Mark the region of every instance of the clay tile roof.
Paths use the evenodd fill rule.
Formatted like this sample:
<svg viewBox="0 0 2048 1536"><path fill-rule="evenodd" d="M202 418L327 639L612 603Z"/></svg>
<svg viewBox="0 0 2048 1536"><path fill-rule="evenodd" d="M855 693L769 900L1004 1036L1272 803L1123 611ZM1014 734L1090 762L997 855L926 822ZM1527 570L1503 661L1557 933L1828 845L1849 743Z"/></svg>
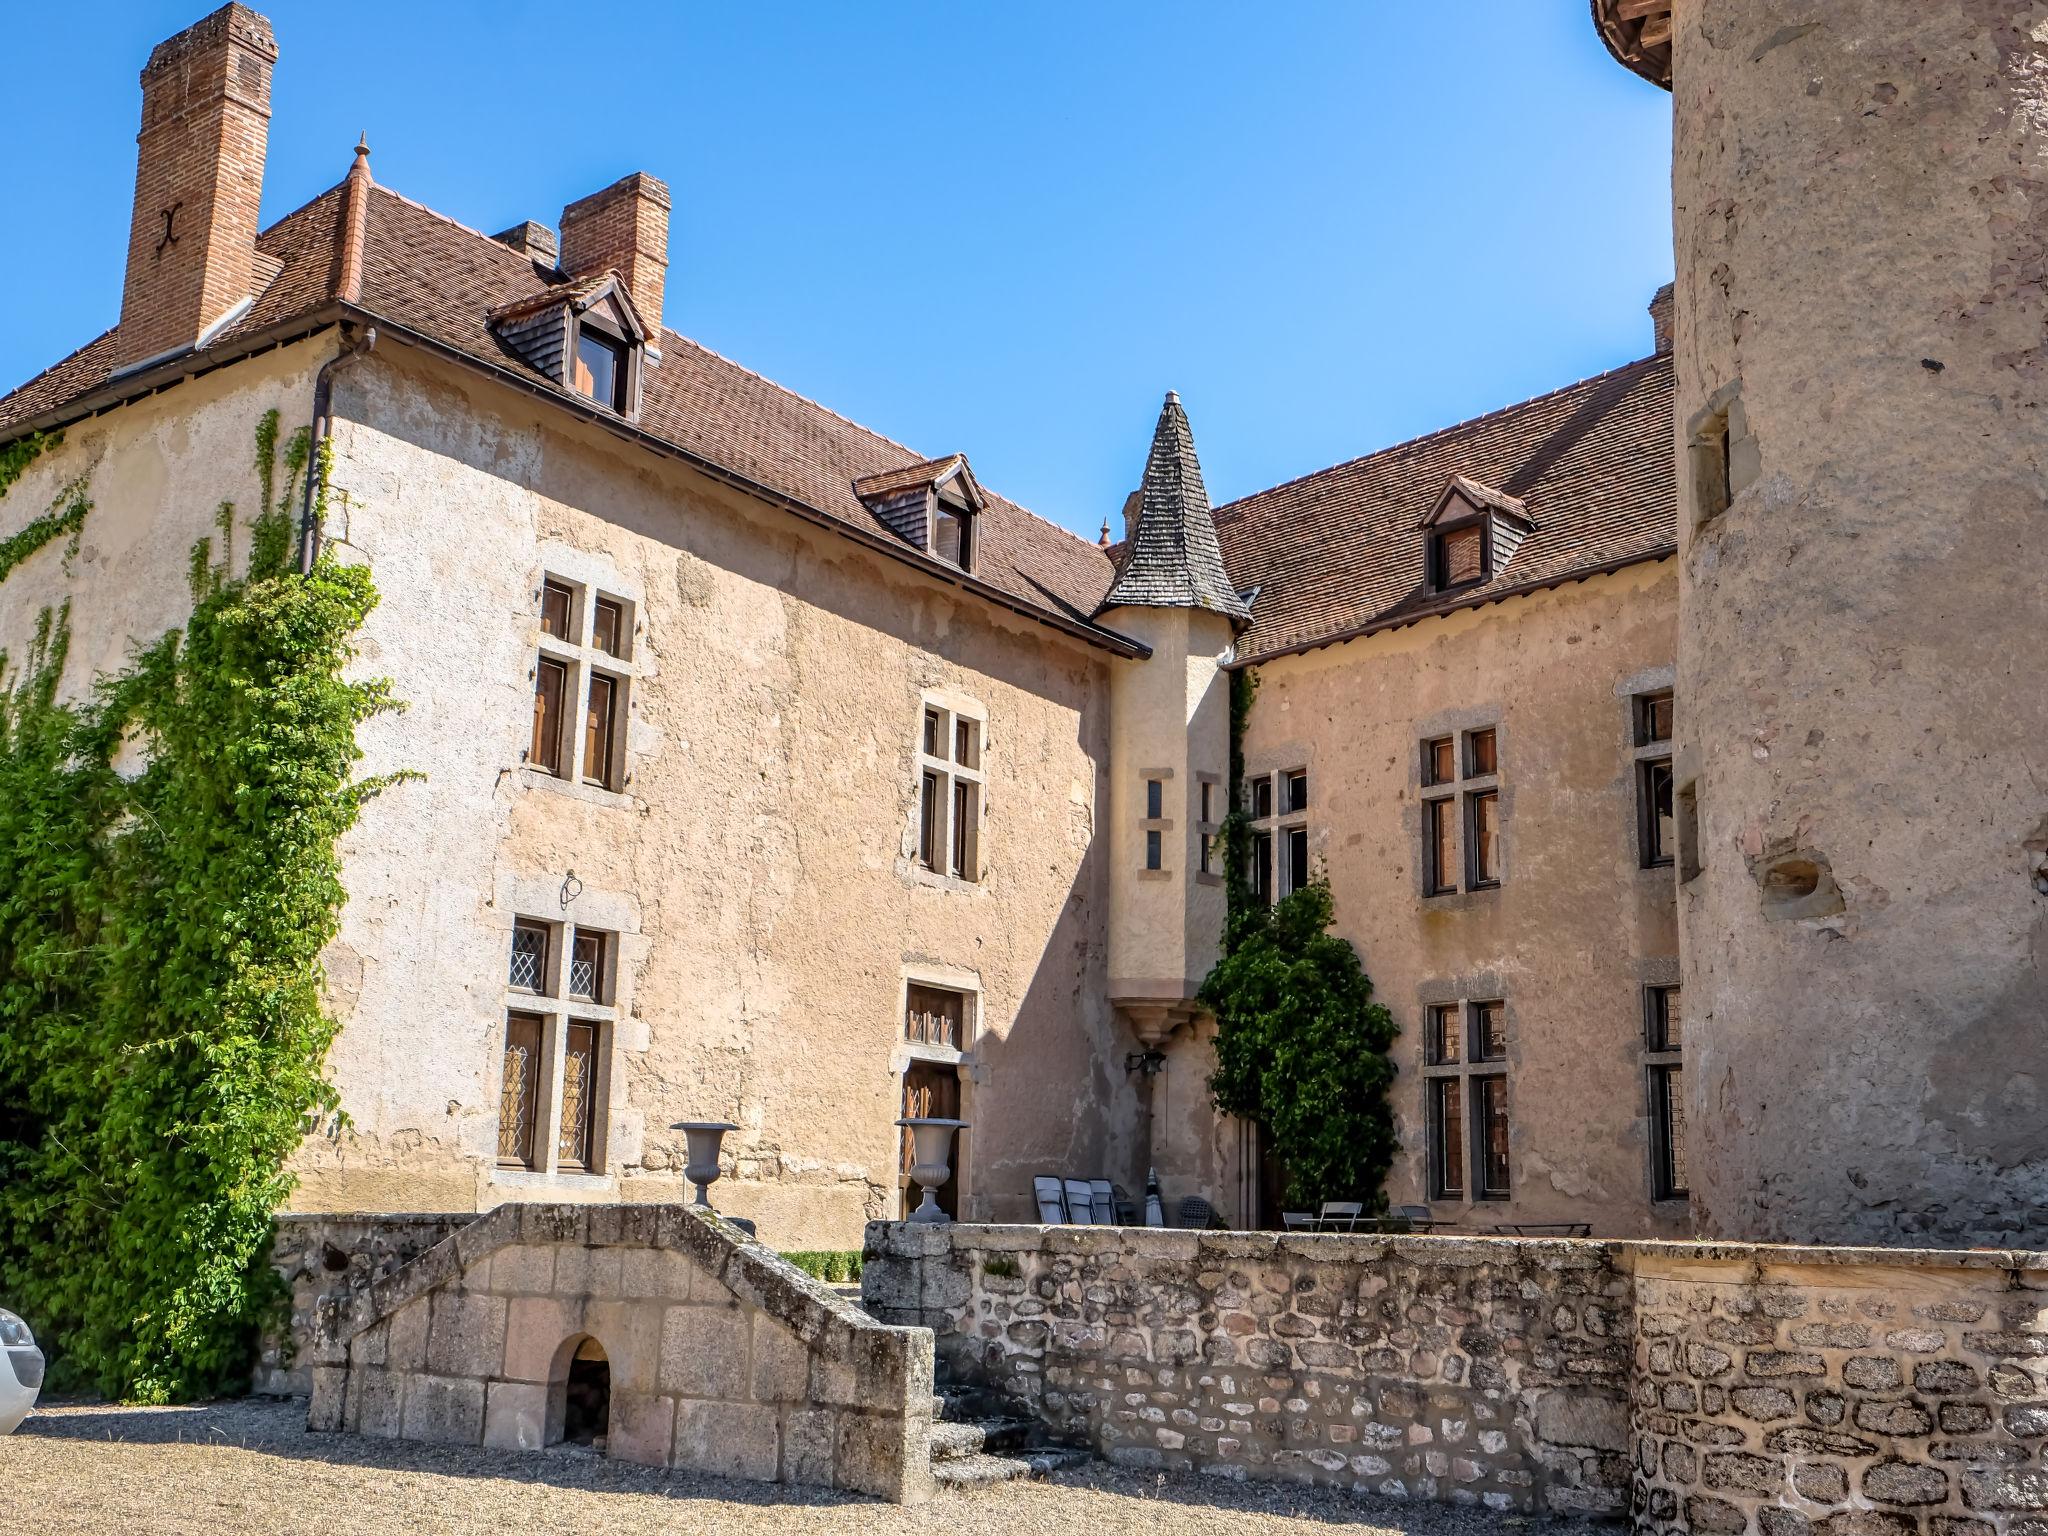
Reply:
<svg viewBox="0 0 2048 1536"><path fill-rule="evenodd" d="M669 331L661 339L661 361L645 372L639 430L809 509L903 547L854 492L855 483L932 461ZM471 359L560 392L493 330L495 320L524 307L559 302L575 284L549 284L530 257L388 190L370 186L358 308L388 327L409 331ZM982 488L974 577L1023 607L1093 630L1092 616L1115 571L1101 548ZM220 344L329 306L335 293L341 186L336 186L261 234L258 249L279 261L279 272L247 313L217 339ZM107 385L117 347L112 331L0 400L0 440L13 429Z"/></svg>
<svg viewBox="0 0 2048 1536"><path fill-rule="evenodd" d="M1462 474L1451 476L1444 495L1439 497L1435 510L1440 510L1449 501L1449 492L1454 490L1474 506L1496 510L1526 522L1531 521L1525 502L1476 481Z"/></svg>
<svg viewBox="0 0 2048 1536"><path fill-rule="evenodd" d="M937 459L920 461L901 468L859 478L853 482L855 491L863 500L888 496L896 492L931 484L943 477L957 464L962 464L964 456L956 453Z"/></svg>
<svg viewBox="0 0 2048 1536"><path fill-rule="evenodd" d="M1242 624L1251 614L1228 577L1218 545L1217 531L1186 414L1176 393L1169 392L1163 403L1139 493L1138 519L1117 578L1102 604L1103 611L1117 606L1194 607L1221 613Z"/></svg>
<svg viewBox="0 0 2048 1536"><path fill-rule="evenodd" d="M1251 628L1239 641L1238 657L1247 661L1498 599L1504 595L1671 553L1675 545L1676 497L1672 442L1673 384L1671 357L1652 357L1459 425L1257 493L1218 510L1215 518L1225 562L1238 589L1258 588ZM1491 581L1444 598L1427 586L1424 524L1454 475L1471 482L1472 494L1494 489L1536 526Z"/></svg>

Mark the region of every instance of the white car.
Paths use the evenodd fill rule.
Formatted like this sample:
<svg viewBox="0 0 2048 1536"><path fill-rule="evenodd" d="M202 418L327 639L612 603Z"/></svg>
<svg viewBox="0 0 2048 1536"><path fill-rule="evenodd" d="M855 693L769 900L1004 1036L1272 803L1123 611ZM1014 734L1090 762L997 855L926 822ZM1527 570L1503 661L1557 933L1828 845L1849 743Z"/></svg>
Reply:
<svg viewBox="0 0 2048 1536"><path fill-rule="evenodd" d="M26 1324L14 1313L0 1309L0 1435L12 1433L32 1409L43 1381L45 1360Z"/></svg>

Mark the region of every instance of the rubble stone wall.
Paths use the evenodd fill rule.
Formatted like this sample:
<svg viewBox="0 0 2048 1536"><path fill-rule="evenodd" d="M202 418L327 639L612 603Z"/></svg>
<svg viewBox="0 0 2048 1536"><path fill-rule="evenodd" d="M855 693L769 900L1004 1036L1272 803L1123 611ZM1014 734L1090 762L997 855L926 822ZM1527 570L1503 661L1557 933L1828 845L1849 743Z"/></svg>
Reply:
<svg viewBox="0 0 2048 1536"><path fill-rule="evenodd" d="M943 1375L1006 1392L1058 1433L1124 1464L1313 1483L1525 1513L1626 1516L1656 1536L2048 1536L2048 1254L1994 1250L1947 1252L1451 1237L1316 1236L1121 1229L877 1225L870 1227L862 1289L876 1318L932 1328Z"/></svg>

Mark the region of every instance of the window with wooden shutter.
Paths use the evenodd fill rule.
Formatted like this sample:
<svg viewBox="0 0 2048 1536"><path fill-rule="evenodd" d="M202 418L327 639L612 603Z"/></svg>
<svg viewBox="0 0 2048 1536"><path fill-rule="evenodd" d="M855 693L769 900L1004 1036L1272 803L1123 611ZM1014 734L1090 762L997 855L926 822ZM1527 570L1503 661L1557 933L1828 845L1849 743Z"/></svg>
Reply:
<svg viewBox="0 0 2048 1536"><path fill-rule="evenodd" d="M1455 891L1457 887L1457 862L1455 801L1449 798L1424 801L1424 886L1426 894L1440 894Z"/></svg>
<svg viewBox="0 0 2048 1536"><path fill-rule="evenodd" d="M1507 1079L1503 1075L1475 1078L1479 1136L1479 1199L1507 1199L1511 1196L1510 1143Z"/></svg>
<svg viewBox="0 0 2048 1536"><path fill-rule="evenodd" d="M584 758L584 777L587 782L609 789L616 787L613 781L613 752L615 728L615 710L619 687L616 680L602 674L591 674L586 711Z"/></svg>
<svg viewBox="0 0 2048 1536"><path fill-rule="evenodd" d="M585 1021L571 1021L566 1028L563 1061L561 1118L557 1149L557 1166L572 1171L588 1171L592 1165L597 1099L599 1025Z"/></svg>
<svg viewBox="0 0 2048 1536"><path fill-rule="evenodd" d="M1432 1194L1434 1198L1462 1199L1465 1191L1464 1154L1463 1079L1453 1076L1433 1079L1429 1083L1428 1112Z"/></svg>
<svg viewBox="0 0 2048 1536"><path fill-rule="evenodd" d="M562 715L567 686L568 669L563 663L544 657L538 661L536 669L530 762L552 775L562 776Z"/></svg>
<svg viewBox="0 0 2048 1536"><path fill-rule="evenodd" d="M526 758L529 765L559 779L576 780L616 793L625 783L626 722L633 664L633 606L629 600L607 595L555 575L544 576L540 594L542 639L534 673L535 693L532 741Z"/></svg>
<svg viewBox="0 0 2048 1536"><path fill-rule="evenodd" d="M503 1165L534 1168L536 1148L535 1124L542 1065L543 1020L535 1015L516 1013L508 1015L502 1065L498 1160Z"/></svg>
<svg viewBox="0 0 2048 1536"><path fill-rule="evenodd" d="M905 1039L910 1043L954 1050L965 1049L966 994L956 990L912 982L907 988L905 1028Z"/></svg>
<svg viewBox="0 0 2048 1536"><path fill-rule="evenodd" d="M1485 532L1482 524L1473 524L1444 531L1436 537L1436 575L1438 588L1447 589L1480 581L1485 577Z"/></svg>
<svg viewBox="0 0 2048 1536"><path fill-rule="evenodd" d="M1468 795L1468 838L1471 851L1470 888L1481 889L1498 885L1500 880L1499 858L1498 791L1489 791Z"/></svg>
<svg viewBox="0 0 2048 1536"><path fill-rule="evenodd" d="M979 840L984 748L984 723L976 717L943 707L928 705L922 709L918 743L917 862L933 873L969 882L980 880Z"/></svg>
<svg viewBox="0 0 2048 1536"><path fill-rule="evenodd" d="M623 659L625 655L626 631L624 610L622 604L615 600L600 598L593 605L593 626L592 643L595 649L615 658Z"/></svg>

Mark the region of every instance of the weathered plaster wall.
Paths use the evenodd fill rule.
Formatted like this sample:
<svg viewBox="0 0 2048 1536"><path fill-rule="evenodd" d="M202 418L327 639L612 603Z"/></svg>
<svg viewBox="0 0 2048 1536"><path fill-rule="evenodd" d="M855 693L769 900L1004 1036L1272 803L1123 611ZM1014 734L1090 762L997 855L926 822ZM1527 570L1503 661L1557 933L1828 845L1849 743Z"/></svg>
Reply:
<svg viewBox="0 0 2048 1536"><path fill-rule="evenodd" d="M221 501L233 501L241 525L259 513L255 433L266 410L280 410L280 444L310 418L313 375L335 348L325 337L302 342L190 380L169 391L65 429L62 443L43 452L0 500L0 540L70 499L64 489L82 477L93 505L77 540L76 557L67 558L67 539L54 540L15 568L0 589L0 649L9 659L8 678L16 677L28 654L40 613L71 602L72 637L61 688L66 698L88 694L94 678L124 668L135 653L190 617L191 599L187 576L191 548L202 537L217 540L215 518ZM237 567L247 559L247 538L237 528Z"/></svg>
<svg viewBox="0 0 2048 1536"><path fill-rule="evenodd" d="M1506 1002L1513 1199L1432 1203L1437 1215L1465 1223L1589 1221L1599 1236L1685 1231L1684 1202L1652 1202L1647 1092L1643 1058L1643 987L1676 979L1672 869L1639 867L1631 698L1669 683L1675 623L1673 563L1664 561L1262 665L1245 744L1248 774L1308 768L1310 860L1327 871L1335 901L1335 931L1350 940L1399 1027L1395 1096L1402 1151L1387 1188L1393 1202L1429 1202L1422 1071L1426 1006L1463 997ZM1423 740L1486 725L1498 732L1502 875L1500 888L1434 898L1423 895L1420 759ZM1177 1050L1168 1072L1198 1078L1208 1060Z"/></svg>
<svg viewBox="0 0 2048 1536"><path fill-rule="evenodd" d="M315 1349L308 1429L535 1452L562 1439L570 1361L593 1340L608 1366L607 1457L752 1480L844 1488L907 1503L929 1496L933 1369L929 1334L880 1325L728 1224L685 1206L584 1206L524 1203L499 1207L362 1293L325 1311Z"/></svg>
<svg viewBox="0 0 2048 1536"><path fill-rule="evenodd" d="M1694 1200L1705 1228L1731 1235L1876 1242L2040 1239L2048 1196L2048 978L2047 695L2036 674L2048 613L2048 475L2042 463L2044 270L2048 239L2048 5L2017 0L1696 1L1676 8L1674 116L1678 422L1683 446L1726 409L1732 506L1706 521L1723 456L1714 445L1681 456L1680 781L1696 775L1702 871L1681 896L1691 1020Z"/></svg>
<svg viewBox="0 0 2048 1536"><path fill-rule="evenodd" d="M374 802L347 845L350 901L329 963L345 1025L331 1060L354 1129L302 1157L301 1209L465 1209L517 1198L662 1200L682 1194L679 1119L738 1121L717 1199L781 1247L854 1246L864 1221L895 1209L905 976L961 983L979 991L979 1032L966 1061L966 1212L1025 1215L1033 1172L1110 1167L1114 1131L1135 1115L1104 997L1105 870L1094 839L1109 757L1107 657L669 464L388 344L340 379L331 537L375 569L384 598L364 637L361 670L390 677L409 711L366 729L370 772L416 766L429 775ZM494 1167L510 926L520 913L622 933L603 1174L541 1176ZM639 605L624 793L571 788L526 768L542 573L588 583ZM987 714L981 884L941 880L915 867L916 750L923 698L934 692L971 701Z"/></svg>

